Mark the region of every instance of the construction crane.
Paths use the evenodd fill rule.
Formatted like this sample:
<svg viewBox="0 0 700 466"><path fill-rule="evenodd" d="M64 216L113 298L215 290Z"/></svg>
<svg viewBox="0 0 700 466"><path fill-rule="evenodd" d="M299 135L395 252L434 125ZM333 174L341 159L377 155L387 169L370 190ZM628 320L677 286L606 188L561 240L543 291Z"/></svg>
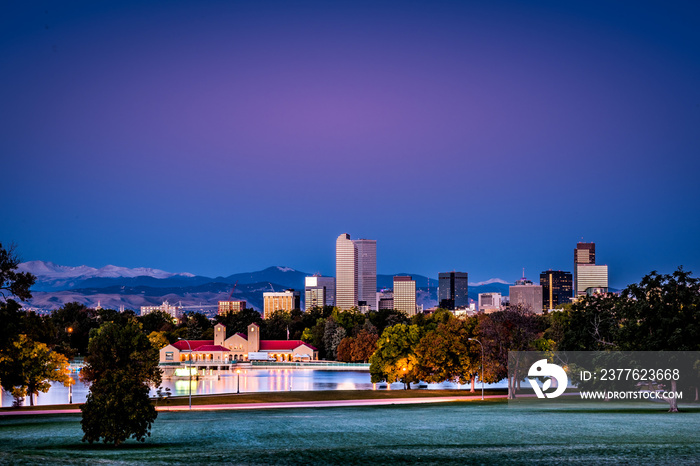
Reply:
<svg viewBox="0 0 700 466"><path fill-rule="evenodd" d="M239 280L237 280L234 285L228 297L227 301L230 301L233 294L236 288L238 281Z"/></svg>

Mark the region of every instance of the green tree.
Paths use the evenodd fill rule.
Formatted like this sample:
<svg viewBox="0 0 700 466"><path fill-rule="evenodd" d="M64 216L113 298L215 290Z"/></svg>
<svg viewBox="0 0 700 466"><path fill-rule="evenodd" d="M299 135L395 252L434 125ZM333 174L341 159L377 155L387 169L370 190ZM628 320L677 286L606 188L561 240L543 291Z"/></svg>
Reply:
<svg viewBox="0 0 700 466"><path fill-rule="evenodd" d="M700 351L700 280L692 276L680 267L671 275L659 274L654 271L642 278L640 284L633 284L624 289L614 309L614 316L620 323L617 335L617 346L622 351ZM692 371L692 367L685 367L681 372L681 380L671 380L671 391L678 391L678 384L697 385L698 381L697 372ZM679 358L669 355L664 355L661 360L670 367L679 367L685 358ZM677 399L671 397L669 412L678 412Z"/></svg>
<svg viewBox="0 0 700 466"><path fill-rule="evenodd" d="M0 371L2 388L9 393L18 401L29 395L31 407L34 403L34 396L41 392L47 392L51 386L51 382L58 382L69 385L68 366L68 360L62 355L52 351L45 344L33 341L22 333L7 348L0 352Z"/></svg>
<svg viewBox="0 0 700 466"><path fill-rule="evenodd" d="M376 383L384 381L391 383L401 380L405 385L405 389L410 389L410 383L419 381L417 369L417 360L415 349L421 339L421 330L417 325L397 324L385 329L377 343L377 349L370 359L370 366L371 382Z"/></svg>
<svg viewBox="0 0 700 466"><path fill-rule="evenodd" d="M91 443L102 439L104 443L120 444L131 437L142 442L146 436L150 436L150 427L158 415L149 398L149 386L158 387L161 381L161 372L158 367L158 352L145 335L139 322L135 318L121 326L109 321L92 333L89 345L89 352L82 375L84 380L90 383L90 392L85 403L81 406L82 416L81 424L84 434L82 440Z"/></svg>
<svg viewBox="0 0 700 466"><path fill-rule="evenodd" d="M473 374L478 372L480 364L480 352L475 352L468 340L469 336L463 322L451 315L448 321L438 324L436 329L430 331L423 336L416 348L416 354L418 361L417 375L426 382L437 383L445 381L456 382L463 384L471 380Z"/></svg>

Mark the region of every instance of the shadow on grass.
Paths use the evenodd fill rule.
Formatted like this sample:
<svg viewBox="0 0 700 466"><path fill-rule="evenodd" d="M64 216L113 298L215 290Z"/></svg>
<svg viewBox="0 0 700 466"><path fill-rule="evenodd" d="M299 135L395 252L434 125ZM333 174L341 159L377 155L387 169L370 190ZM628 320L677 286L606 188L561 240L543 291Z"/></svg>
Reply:
<svg viewBox="0 0 700 466"><path fill-rule="evenodd" d="M98 443L91 444L83 442L66 443L55 445L45 445L34 447L35 451L48 450L91 451L132 451L156 449L170 449L176 447L184 446L184 444L175 442L139 442L131 440L116 446L112 444Z"/></svg>

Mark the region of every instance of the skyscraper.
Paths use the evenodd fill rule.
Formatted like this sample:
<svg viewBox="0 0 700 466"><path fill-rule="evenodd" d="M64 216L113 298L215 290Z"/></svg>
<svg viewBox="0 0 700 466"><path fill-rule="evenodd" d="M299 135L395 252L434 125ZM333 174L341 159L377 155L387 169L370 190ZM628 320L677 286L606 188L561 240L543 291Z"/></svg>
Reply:
<svg viewBox="0 0 700 466"><path fill-rule="evenodd" d="M576 295L581 296L587 294L587 290L592 289L598 292L600 291L607 292L608 286L608 265L598 265L584 264L576 266L576 276L577 282Z"/></svg>
<svg viewBox="0 0 700 466"><path fill-rule="evenodd" d="M578 272L577 270L579 265L595 265L596 261L595 254L595 243L588 243L578 242L574 252L574 291L579 289L578 282Z"/></svg>
<svg viewBox="0 0 700 466"><path fill-rule="evenodd" d="M439 273L438 302L440 308L452 310L459 308L469 306L468 291L468 274L461 272L447 272L445 273Z"/></svg>
<svg viewBox="0 0 700 466"><path fill-rule="evenodd" d="M342 310L349 310L358 305L358 257L357 248L351 239L349 234L342 234L337 238L336 245L336 306Z"/></svg>
<svg viewBox="0 0 700 466"><path fill-rule="evenodd" d="M543 292L543 310L553 309L559 304L567 303L573 295L573 291L572 274L569 272L548 270L540 274L540 282Z"/></svg>
<svg viewBox="0 0 700 466"><path fill-rule="evenodd" d="M353 240L357 250L357 282L358 302L363 302L372 309L376 308L377 279L376 264L376 240L363 239Z"/></svg>
<svg viewBox="0 0 700 466"><path fill-rule="evenodd" d="M393 280L394 290L393 288L394 309L404 312L409 316L412 316L416 314L416 282L412 280L412 276L395 276Z"/></svg>
<svg viewBox="0 0 700 466"><path fill-rule="evenodd" d="M305 310L308 310L314 307L333 306L335 305L335 278L331 277L326 277L316 275L309 277L305 277Z"/></svg>
<svg viewBox="0 0 700 466"><path fill-rule="evenodd" d="M515 286L510 286L509 290L510 306L521 305L529 309L534 313L541 314L543 308L542 299L543 301L542 290L542 286L533 284L530 280L526 280L523 276L523 279L516 281Z"/></svg>

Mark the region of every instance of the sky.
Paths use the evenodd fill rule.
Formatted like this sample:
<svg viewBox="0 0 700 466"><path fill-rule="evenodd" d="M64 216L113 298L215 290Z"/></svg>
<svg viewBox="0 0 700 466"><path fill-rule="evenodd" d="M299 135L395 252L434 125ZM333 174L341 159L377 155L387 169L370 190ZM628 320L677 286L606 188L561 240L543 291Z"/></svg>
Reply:
<svg viewBox="0 0 700 466"><path fill-rule="evenodd" d="M512 281L524 274L533 280L545 269L573 271L573 249L580 240L596 242L597 262L609 265L610 286L623 287L655 269L666 274L681 266L700 274L700 5L696 2L492 2L429 1L49 2L11 2L0 15L0 155L2 165L0 243L15 243L22 260L43 260L65 265L145 267L210 276L228 275L277 265L333 276L337 235L377 239L378 273L414 273L435 277L446 270L466 271L474 282L496 277Z"/></svg>

